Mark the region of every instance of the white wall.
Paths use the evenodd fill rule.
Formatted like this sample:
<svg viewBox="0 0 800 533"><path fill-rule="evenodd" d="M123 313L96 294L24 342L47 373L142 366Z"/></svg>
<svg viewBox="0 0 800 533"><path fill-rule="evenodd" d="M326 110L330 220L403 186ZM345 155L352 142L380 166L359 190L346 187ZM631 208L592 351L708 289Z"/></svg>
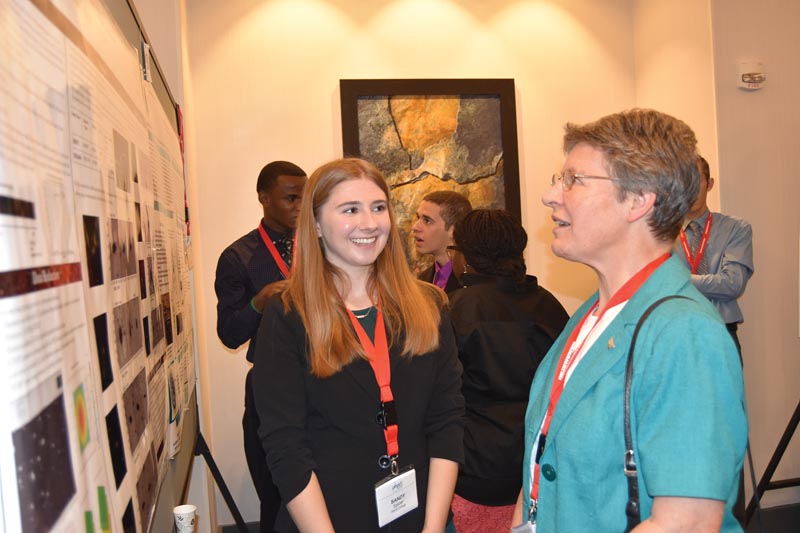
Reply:
<svg viewBox="0 0 800 533"><path fill-rule="evenodd" d="M717 175L717 147L714 90L714 69L711 30L711 14L708 0L635 0L634 5L634 38L636 101L639 106L658 109L679 118L692 127L698 139L699 150L709 161L713 174ZM719 208L719 188L714 188L709 193L708 199L713 209Z"/></svg>
<svg viewBox="0 0 800 533"><path fill-rule="evenodd" d="M756 211L788 234L774 244L775 254L757 237L757 271L744 302L747 321L742 330L757 472L763 469L796 401L798 302L781 304L776 293L797 294L797 214L787 215L797 194L796 184L791 195L773 185L780 176L797 176L797 163L788 159L796 152L797 107L788 111L780 106L792 98L772 85L769 93L771 124L780 117L782 137L778 147L764 126L748 137L724 115L741 116L741 104L755 101L734 91L730 102L727 94L730 57L739 53L735 37L757 9L744 0L717 1L711 10L708 0L459 0L316 0L228 0L185 0L181 59L184 88L190 207L192 219L200 380L204 396L201 414L204 434L246 520L257 520L257 502L242 453L240 418L243 410L244 350L227 351L216 338L213 282L216 260L223 247L256 225L260 213L254 189L257 172L272 159L291 159L310 172L321 163L341 155L338 79L348 78L512 78L516 80L523 220L531 238L527 254L528 268L572 310L594 289L594 277L583 267L557 261L549 251L550 221L539 200L549 175L561 164L560 137L565 121L585 122L630 106L653 107L675 114L692 126L720 184L710 199L713 208L719 206L750 219L762 236L766 230ZM797 5L774 32L769 18L750 44L772 33L771 41L794 35L792 43L772 43L771 54L782 50L783 69L797 82L797 64L789 64L789 53L798 50ZM218 494L215 503L220 525L234 522ZM769 173L763 172L764 157L752 153L754 138L760 148L767 148ZM778 472L785 477L798 475L796 446L792 464ZM780 19L785 6L756 7ZM150 4L156 17L162 4L157 0L137 0L137 5ZM755 331L774 331L779 341L765 340ZM758 202L749 202L754 188L759 191ZM166 28L165 47L175 37ZM148 23L148 33L157 46L157 38ZM768 376L758 360L768 360ZM767 185L754 186L763 174ZM757 113L750 105L745 116Z"/></svg>
<svg viewBox="0 0 800 533"><path fill-rule="evenodd" d="M800 196L800 105L797 98L800 81L800 63L796 57L800 48L800 2L772 0L755 4L746 0L714 0L712 4L719 155L719 179L722 210L741 217L752 223L754 235L755 273L742 300L745 323L740 327L751 425L751 445L758 476L764 471L800 399L800 349L798 305L799 298L798 277L800 214L798 203ZM762 59L766 68L767 82L763 89L751 93L736 87L737 61L752 58ZM800 477L800 433L798 429L778 468L774 480ZM800 487L768 492L764 503L768 506L800 501Z"/></svg>

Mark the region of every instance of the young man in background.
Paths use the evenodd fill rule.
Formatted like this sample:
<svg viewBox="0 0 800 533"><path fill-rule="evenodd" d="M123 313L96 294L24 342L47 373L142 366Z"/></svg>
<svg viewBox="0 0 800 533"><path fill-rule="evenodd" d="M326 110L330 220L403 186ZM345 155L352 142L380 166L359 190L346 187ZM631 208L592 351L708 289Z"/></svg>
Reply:
<svg viewBox="0 0 800 533"><path fill-rule="evenodd" d="M238 239L224 250L219 259L216 272L215 289L218 298L217 313L217 334L226 347L234 349L249 341L246 358L252 364L261 316L266 300L272 292L268 286L274 282L288 278L292 257L293 242L303 189L307 180L305 172L299 166L283 161L274 161L261 170L257 182L258 198L264 215L257 228ZM262 533L272 533L275 519L280 508L280 497L267 467L265 454L258 433L259 421L254 402L250 370L246 379L245 408L243 422L245 456L260 502L260 529Z"/></svg>
<svg viewBox="0 0 800 533"><path fill-rule="evenodd" d="M453 226L471 211L472 207L468 199L463 195L453 191L435 191L425 195L416 212L417 221L411 226L417 253L422 255L429 254L434 258L434 264L419 274L419 279L433 283L448 293L462 286L457 277L464 265L456 265L455 272L451 254L447 247L453 245Z"/></svg>

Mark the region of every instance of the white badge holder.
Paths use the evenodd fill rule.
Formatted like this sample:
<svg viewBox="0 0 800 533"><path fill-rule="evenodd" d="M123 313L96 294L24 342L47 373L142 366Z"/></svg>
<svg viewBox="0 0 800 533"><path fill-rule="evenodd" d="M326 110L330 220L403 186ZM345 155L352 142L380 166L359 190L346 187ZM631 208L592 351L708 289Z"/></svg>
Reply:
<svg viewBox="0 0 800 533"><path fill-rule="evenodd" d="M381 527L413 510L418 507L418 499L416 479L416 473L412 464L399 471L397 475L390 475L375 484L375 494L378 516L378 523Z"/></svg>

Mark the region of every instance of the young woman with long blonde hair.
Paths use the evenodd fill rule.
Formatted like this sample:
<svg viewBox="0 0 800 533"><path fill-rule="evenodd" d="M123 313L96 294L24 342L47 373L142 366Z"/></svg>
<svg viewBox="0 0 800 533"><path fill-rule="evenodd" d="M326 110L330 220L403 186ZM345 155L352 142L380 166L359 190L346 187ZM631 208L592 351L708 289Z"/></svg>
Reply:
<svg viewBox="0 0 800 533"><path fill-rule="evenodd" d="M460 390L461 369L443 293L433 286L415 279L408 266L389 201L389 188L380 172L367 161L350 158L327 163L314 172L306 185L298 225L293 272L283 292L269 299L260 328L254 371L254 386L261 425L260 431L272 475L286 506L276 522L276 531L343 532L444 532L462 451L464 403Z"/></svg>

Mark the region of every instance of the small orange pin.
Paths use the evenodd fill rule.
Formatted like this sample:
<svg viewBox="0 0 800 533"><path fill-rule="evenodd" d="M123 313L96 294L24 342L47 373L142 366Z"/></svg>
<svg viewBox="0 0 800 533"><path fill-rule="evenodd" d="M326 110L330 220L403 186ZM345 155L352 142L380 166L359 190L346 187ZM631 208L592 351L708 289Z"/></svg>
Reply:
<svg viewBox="0 0 800 533"><path fill-rule="evenodd" d="M608 345L607 343L608 349L612 349L615 348L615 345L613 337L611 337L608 341Z"/></svg>

